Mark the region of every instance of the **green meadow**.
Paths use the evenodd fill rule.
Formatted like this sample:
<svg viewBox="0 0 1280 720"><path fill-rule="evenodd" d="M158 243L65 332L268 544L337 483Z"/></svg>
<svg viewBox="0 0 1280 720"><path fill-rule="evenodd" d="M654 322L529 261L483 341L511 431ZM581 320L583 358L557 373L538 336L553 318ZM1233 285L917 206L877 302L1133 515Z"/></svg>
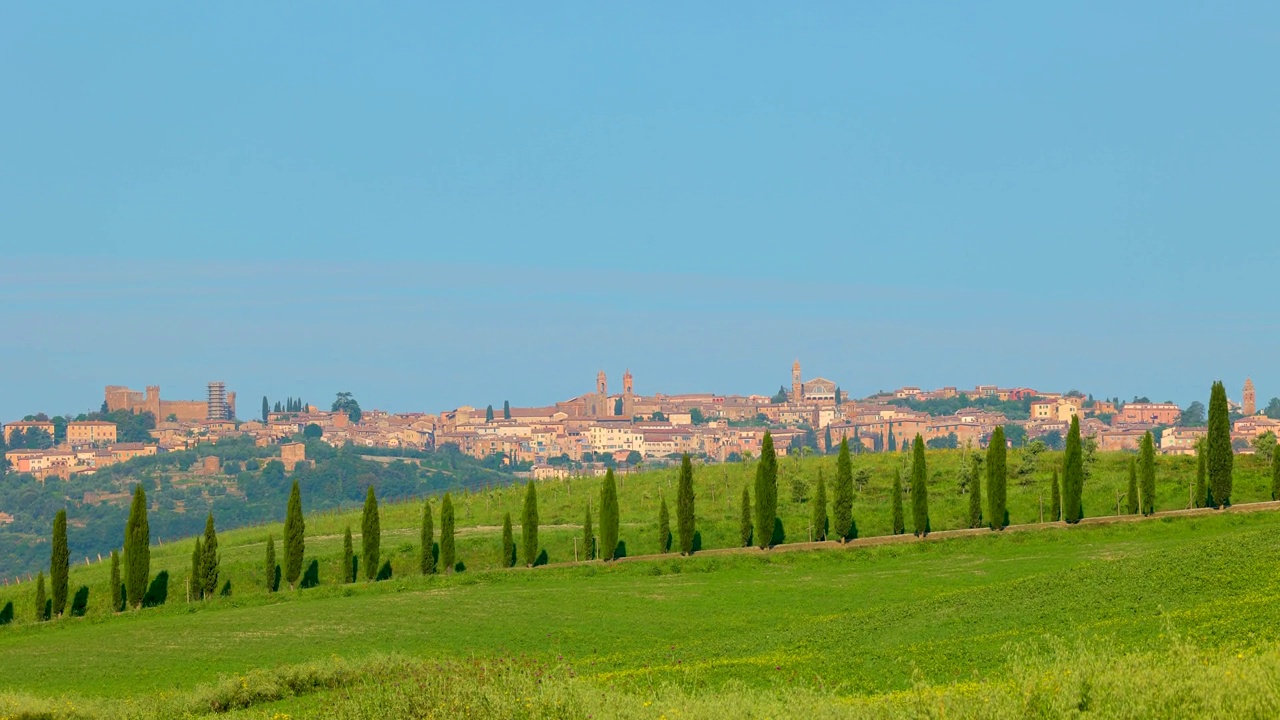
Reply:
<svg viewBox="0 0 1280 720"><path fill-rule="evenodd" d="M11 669L0 681L0 717L165 717L225 714L235 717L998 717L1274 716L1280 712L1276 606L1280 593L1280 514L1269 509L1157 517L1136 522L1031 528L862 546L655 556L657 505L664 496L674 511L675 468L631 474L620 481L621 535L630 558L620 563L574 562L574 545L588 500L596 507L598 478L539 483L540 539L553 564L538 569L498 569L501 516L510 511L517 526L523 486L455 495L461 574L425 576L416 573L421 502L381 507L382 550L395 570L390 581L337 585L343 528L360 529L359 513L307 516L307 558L320 562L320 587L266 594L262 559L267 535L281 536L280 525L220 532L221 569L233 595L195 603L185 601L191 542L152 547L152 573L168 569L172 578L166 605L117 615L107 608L107 563L73 561L71 588L90 587L88 615L35 624L31 583L3 589L0 602L14 601L16 621L0 630L0 660ZM697 467L698 522L705 550L737 546L741 493L755 467L746 463ZM779 458L779 509L789 543L808 540L809 497L819 474L834 478L835 457ZM890 528L889 491L902 455L855 457L854 470L867 470L853 507L860 537L886 535ZM1009 457L1009 511L1013 524L1037 524L1060 453L1045 452L1026 462L1017 450ZM963 451L929 452L931 526L936 531L962 527L969 497L958 488ZM1097 454L1084 490L1086 516L1112 515L1127 482L1128 454ZM1157 510L1185 509L1195 458L1159 458ZM1270 500L1270 472L1260 458L1237 457L1234 502Z"/></svg>

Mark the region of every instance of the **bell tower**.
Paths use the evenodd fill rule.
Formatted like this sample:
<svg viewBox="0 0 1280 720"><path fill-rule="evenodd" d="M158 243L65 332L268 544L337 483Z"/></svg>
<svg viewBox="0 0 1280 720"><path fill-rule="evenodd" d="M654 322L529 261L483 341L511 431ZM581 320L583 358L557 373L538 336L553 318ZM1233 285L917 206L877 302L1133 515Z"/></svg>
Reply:
<svg viewBox="0 0 1280 720"><path fill-rule="evenodd" d="M801 368L798 358L793 364L792 369L792 389L791 402L799 402L803 400L803 392Z"/></svg>
<svg viewBox="0 0 1280 720"><path fill-rule="evenodd" d="M634 407L633 377L628 367L623 376L622 415L625 417L630 418L634 416L633 411Z"/></svg>
<svg viewBox="0 0 1280 720"><path fill-rule="evenodd" d="M1256 414L1256 398L1255 389L1253 384L1251 378L1247 378L1243 387L1242 408L1243 414L1247 417Z"/></svg>
<svg viewBox="0 0 1280 720"><path fill-rule="evenodd" d="M608 398L607 383L607 378L604 371L600 370L597 375L596 404L594 416L605 416L612 415L612 408L607 405Z"/></svg>

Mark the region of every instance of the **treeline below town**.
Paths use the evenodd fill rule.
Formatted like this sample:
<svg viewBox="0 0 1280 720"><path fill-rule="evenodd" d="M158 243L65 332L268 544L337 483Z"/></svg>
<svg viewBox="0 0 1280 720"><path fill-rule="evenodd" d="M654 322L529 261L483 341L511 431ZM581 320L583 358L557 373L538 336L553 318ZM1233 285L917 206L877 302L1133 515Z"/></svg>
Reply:
<svg viewBox="0 0 1280 720"><path fill-rule="evenodd" d="M352 446L337 449L317 440L307 441L307 456L315 465L300 465L293 474L286 471L276 446L256 447L250 439L238 438L198 446L192 450L136 458L89 475L75 474L69 482L50 478L44 484L29 475L9 472L0 477L0 510L13 515L14 522L0 526L0 578L23 577L47 566L50 551L48 529L59 509L68 511L70 552L73 562L105 555L120 545L120 529L127 519L130 494L137 484L145 488L151 505L150 525L152 541L164 542L201 533L208 513L217 515L219 527L229 529L279 520L292 481L296 479L308 492L310 509L319 511L359 507L370 485L386 500L403 500L451 490L498 487L511 483L513 475L492 468L449 447L436 452L416 451L382 462L365 457L379 453ZM202 459L217 455L222 467L212 475L199 474Z"/></svg>

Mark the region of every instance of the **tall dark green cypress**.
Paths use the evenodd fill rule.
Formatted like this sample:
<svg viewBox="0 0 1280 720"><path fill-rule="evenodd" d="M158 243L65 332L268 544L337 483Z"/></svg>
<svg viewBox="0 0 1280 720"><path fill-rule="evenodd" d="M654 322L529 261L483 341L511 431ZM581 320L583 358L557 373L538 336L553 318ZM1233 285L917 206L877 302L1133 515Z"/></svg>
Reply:
<svg viewBox="0 0 1280 720"><path fill-rule="evenodd" d="M502 533L502 543L500 559L500 566L504 568L513 568L516 561L516 549L510 512L505 512Z"/></svg>
<svg viewBox="0 0 1280 720"><path fill-rule="evenodd" d="M110 592L107 596L111 598L111 608L113 613L118 613L124 608L124 595L122 589L122 583L120 567L120 555L118 551L113 549L110 558Z"/></svg>
<svg viewBox="0 0 1280 720"><path fill-rule="evenodd" d="M583 527L583 558L586 560L592 560L596 558L596 544L591 512L589 504L585 512L585 517Z"/></svg>
<svg viewBox="0 0 1280 720"><path fill-rule="evenodd" d="M276 565L276 555L275 544L273 535L269 534L265 549L264 570L265 583L264 588L266 592L271 593L276 591L275 581Z"/></svg>
<svg viewBox="0 0 1280 720"><path fill-rule="evenodd" d="M539 520L537 504L536 488L534 483L531 479L527 484L522 516L521 546L523 563L528 567L532 567L538 558L538 528Z"/></svg>
<svg viewBox="0 0 1280 720"><path fill-rule="evenodd" d="M847 541L852 535L853 522L852 513L853 491L852 469L847 438L841 440L838 454L832 513L833 517L833 529L836 539L843 543Z"/></svg>
<svg viewBox="0 0 1280 720"><path fill-rule="evenodd" d="M204 595L203 563L203 548L202 537L198 536L196 539L192 554L191 563L191 570L189 586L189 590L190 600L197 601L203 599Z"/></svg>
<svg viewBox="0 0 1280 720"><path fill-rule="evenodd" d="M1144 435L1141 443L1138 464L1140 484L1140 502L1142 515L1151 516L1155 511L1156 477L1155 463L1156 465L1154 439L1152 434L1149 430Z"/></svg>
<svg viewBox="0 0 1280 720"><path fill-rule="evenodd" d="M974 528L983 527L983 478L978 477L976 463L973 456L967 452L964 459L966 476L968 480L969 499L968 506L968 528Z"/></svg>
<svg viewBox="0 0 1280 720"><path fill-rule="evenodd" d="M446 493L441 504L441 526L440 557L443 568L446 573L451 573L455 571L457 562L455 544L454 512L451 494Z"/></svg>
<svg viewBox="0 0 1280 720"><path fill-rule="evenodd" d="M812 504L811 524L813 528L813 540L818 541L825 541L827 537L828 526L827 503L827 497L825 481L822 471L819 469L817 486Z"/></svg>
<svg viewBox="0 0 1280 720"><path fill-rule="evenodd" d="M1126 514L1134 515L1139 512L1138 463L1137 458L1130 458L1128 473L1128 481L1126 495L1126 503L1125 508Z"/></svg>
<svg viewBox="0 0 1280 720"><path fill-rule="evenodd" d="M52 594L52 616L59 617L65 613L68 594L69 553L68 548L66 510L58 510L53 523L50 571L50 578Z"/></svg>
<svg viewBox="0 0 1280 720"><path fill-rule="evenodd" d="M1053 470L1051 481L1051 498L1050 521L1055 522L1061 520L1062 514L1061 507L1062 509L1059 472L1056 467Z"/></svg>
<svg viewBox="0 0 1280 720"><path fill-rule="evenodd" d="M145 493L140 483L135 490L125 530L125 557L126 593L128 604L135 608L140 608L150 579L149 524L147 516L147 503Z"/></svg>
<svg viewBox="0 0 1280 720"><path fill-rule="evenodd" d="M897 470L891 492L892 522L892 533L895 535L900 535L905 533L905 527L903 503L902 498L903 495L901 470Z"/></svg>
<svg viewBox="0 0 1280 720"><path fill-rule="evenodd" d="M433 510L429 499L424 502L423 515L421 523L420 544L421 548L420 557L420 570L423 575L436 573L436 554L434 543Z"/></svg>
<svg viewBox="0 0 1280 720"><path fill-rule="evenodd" d="M658 539L659 553L662 554L669 552L672 546L672 534L670 524L670 517L668 507L664 498L660 498L660 502L658 524Z"/></svg>
<svg viewBox="0 0 1280 720"><path fill-rule="evenodd" d="M203 584L203 592L206 597L214 597L217 592L220 571L219 567L218 544L213 516L210 512L207 519L202 547L201 568L201 577Z"/></svg>
<svg viewBox="0 0 1280 720"><path fill-rule="evenodd" d="M1271 495L1273 500L1280 499L1280 446L1272 449L1272 474Z"/></svg>
<svg viewBox="0 0 1280 720"><path fill-rule="evenodd" d="M615 477L611 467L606 472L601 488L600 511L600 555L603 560L610 561L614 559L619 541L619 509Z"/></svg>
<svg viewBox="0 0 1280 720"><path fill-rule="evenodd" d="M1063 477L1062 486L1064 520L1070 524L1078 523L1083 516L1081 500L1084 476L1083 465L1083 454L1078 417L1073 416L1065 444Z"/></svg>
<svg viewBox="0 0 1280 720"><path fill-rule="evenodd" d="M267 397L264 395L262 399L262 422L267 424L269 416L269 405Z"/></svg>
<svg viewBox="0 0 1280 720"><path fill-rule="evenodd" d="M998 426L993 430L988 446L986 463L988 515L989 526L994 530L1000 530L1008 525L1007 498L1007 444L1003 426Z"/></svg>
<svg viewBox="0 0 1280 720"><path fill-rule="evenodd" d="M752 512L750 497L748 487L744 483L741 503L740 526L740 541L742 547L748 547L752 545L753 537Z"/></svg>
<svg viewBox="0 0 1280 720"><path fill-rule="evenodd" d="M361 562L363 566L366 579L371 581L376 578L380 565L380 541L381 537L379 512L374 488L371 484L367 490L362 519L362 553Z"/></svg>
<svg viewBox="0 0 1280 720"><path fill-rule="evenodd" d="M681 553L685 555L691 555L694 550L694 539L696 530L695 509L695 496L693 482L693 471L690 457L686 452L682 458L677 495L677 522Z"/></svg>
<svg viewBox="0 0 1280 720"><path fill-rule="evenodd" d="M1193 500L1193 506L1196 508L1203 508L1207 506L1208 496L1207 473L1205 443L1203 438L1196 444L1197 464L1197 472Z"/></svg>
<svg viewBox="0 0 1280 720"><path fill-rule="evenodd" d="M912 485L911 490L913 510L913 528L915 536L924 537L930 532L928 507L927 472L924 442L921 435L917 434L913 444Z"/></svg>
<svg viewBox="0 0 1280 720"><path fill-rule="evenodd" d="M38 572L34 609L35 622L42 622L50 619L46 614L47 600L45 578L43 570Z"/></svg>
<svg viewBox="0 0 1280 720"><path fill-rule="evenodd" d="M301 505L299 484L296 478L292 484L287 507L287 512L284 531L284 545L285 559L284 576L291 589L295 588L302 572L305 548L305 525Z"/></svg>
<svg viewBox="0 0 1280 720"><path fill-rule="evenodd" d="M756 529L755 544L762 549L771 547L773 543L773 533L776 522L777 502L777 461L771 433L766 430L761 446L761 456L756 468L755 489L755 510L754 525Z"/></svg>
<svg viewBox="0 0 1280 720"><path fill-rule="evenodd" d="M1206 440L1206 462L1208 489L1208 503L1210 507L1223 508L1230 506L1233 481L1233 449L1231 444L1229 410L1225 388L1220 381L1213 384L1208 412L1208 430Z"/></svg>
<svg viewBox="0 0 1280 720"><path fill-rule="evenodd" d="M353 535L349 525L344 529L343 552L340 570L341 584L348 584L354 582L356 578L354 547Z"/></svg>

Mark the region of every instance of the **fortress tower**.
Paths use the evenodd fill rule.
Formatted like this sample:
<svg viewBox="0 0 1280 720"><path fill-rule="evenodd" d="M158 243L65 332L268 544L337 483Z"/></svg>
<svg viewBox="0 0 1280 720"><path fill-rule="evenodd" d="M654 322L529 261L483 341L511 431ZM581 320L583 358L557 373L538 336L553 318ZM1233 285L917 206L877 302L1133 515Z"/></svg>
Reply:
<svg viewBox="0 0 1280 720"><path fill-rule="evenodd" d="M1245 417L1256 415L1256 398L1255 389L1253 384L1251 378L1247 378L1243 387L1242 408L1243 413Z"/></svg>
<svg viewBox="0 0 1280 720"><path fill-rule="evenodd" d="M792 387L791 402L799 402L803 400L803 390L801 368L798 358L792 366Z"/></svg>

